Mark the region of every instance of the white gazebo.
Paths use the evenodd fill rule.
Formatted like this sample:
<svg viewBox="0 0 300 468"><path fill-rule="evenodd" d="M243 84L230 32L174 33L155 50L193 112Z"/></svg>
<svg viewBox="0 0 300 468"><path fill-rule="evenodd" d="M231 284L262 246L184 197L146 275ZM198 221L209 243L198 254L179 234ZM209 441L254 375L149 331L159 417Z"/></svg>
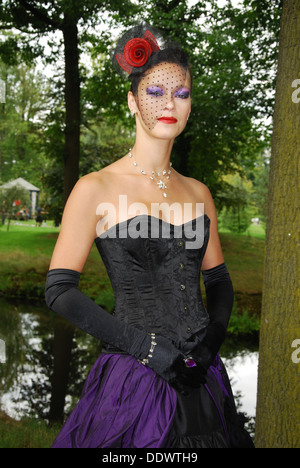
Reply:
<svg viewBox="0 0 300 468"><path fill-rule="evenodd" d="M0 187L0 188L7 189L16 186L20 186L24 188L30 192L31 208L31 216L33 216L38 208L38 202L40 189L35 186L24 179L20 177L16 179L6 183Z"/></svg>

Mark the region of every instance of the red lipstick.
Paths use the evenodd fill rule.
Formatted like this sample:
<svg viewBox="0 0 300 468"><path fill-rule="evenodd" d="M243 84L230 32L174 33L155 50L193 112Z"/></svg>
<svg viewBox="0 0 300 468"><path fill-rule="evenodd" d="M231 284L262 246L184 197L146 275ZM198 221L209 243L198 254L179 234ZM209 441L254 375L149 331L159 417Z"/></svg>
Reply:
<svg viewBox="0 0 300 468"><path fill-rule="evenodd" d="M169 124L173 124L177 122L177 119L173 117L162 117L158 119L158 121L164 123Z"/></svg>

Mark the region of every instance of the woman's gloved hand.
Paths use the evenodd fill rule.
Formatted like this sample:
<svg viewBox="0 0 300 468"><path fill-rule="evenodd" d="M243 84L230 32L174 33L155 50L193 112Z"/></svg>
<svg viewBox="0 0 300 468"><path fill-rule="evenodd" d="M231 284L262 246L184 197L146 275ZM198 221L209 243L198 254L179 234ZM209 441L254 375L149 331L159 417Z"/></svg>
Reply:
<svg viewBox="0 0 300 468"><path fill-rule="evenodd" d="M201 370L204 378L210 366L212 365L216 355L203 343L205 342L201 342L192 350L191 354L196 364Z"/></svg>
<svg viewBox="0 0 300 468"><path fill-rule="evenodd" d="M182 385L193 387L198 387L205 382L205 380L202 368L195 363L192 359L188 358L177 349L169 340L162 336L153 334L150 334L151 342L149 346L149 353L147 357L140 362L155 370L155 372L167 381L172 386L177 389L181 389Z"/></svg>
<svg viewBox="0 0 300 468"><path fill-rule="evenodd" d="M185 357L179 356L173 364L172 369L175 375L173 379L171 379L170 384L174 386L180 384L196 388L205 383L206 381L205 376L206 372L204 368L196 362L196 360L190 357Z"/></svg>

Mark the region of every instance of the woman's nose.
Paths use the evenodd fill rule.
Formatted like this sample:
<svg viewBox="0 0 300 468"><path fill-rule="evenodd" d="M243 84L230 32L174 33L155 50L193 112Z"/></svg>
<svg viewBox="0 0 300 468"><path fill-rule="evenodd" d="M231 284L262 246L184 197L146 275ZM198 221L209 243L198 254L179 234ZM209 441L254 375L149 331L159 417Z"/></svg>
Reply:
<svg viewBox="0 0 300 468"><path fill-rule="evenodd" d="M168 97L167 95L164 103L164 108L168 110L173 110L174 108L174 100L172 95L169 95Z"/></svg>

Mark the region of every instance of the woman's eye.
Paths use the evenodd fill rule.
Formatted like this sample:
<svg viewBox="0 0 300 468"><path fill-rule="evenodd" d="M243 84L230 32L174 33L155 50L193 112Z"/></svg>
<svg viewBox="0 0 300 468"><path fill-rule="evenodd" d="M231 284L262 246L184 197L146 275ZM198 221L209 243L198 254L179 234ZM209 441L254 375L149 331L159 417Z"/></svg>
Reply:
<svg viewBox="0 0 300 468"><path fill-rule="evenodd" d="M176 92L174 95L174 96L179 98L181 99L185 99L189 98L190 94L190 92L188 91L178 91L180 92Z"/></svg>
<svg viewBox="0 0 300 468"><path fill-rule="evenodd" d="M147 93L153 96L157 96L155 97L160 96L164 95L163 94L157 91L158 92L153 92Z"/></svg>
<svg viewBox="0 0 300 468"><path fill-rule="evenodd" d="M156 87L150 87L146 89L147 96L148 95L150 95L155 97L159 97L164 95L164 91L160 88Z"/></svg>

